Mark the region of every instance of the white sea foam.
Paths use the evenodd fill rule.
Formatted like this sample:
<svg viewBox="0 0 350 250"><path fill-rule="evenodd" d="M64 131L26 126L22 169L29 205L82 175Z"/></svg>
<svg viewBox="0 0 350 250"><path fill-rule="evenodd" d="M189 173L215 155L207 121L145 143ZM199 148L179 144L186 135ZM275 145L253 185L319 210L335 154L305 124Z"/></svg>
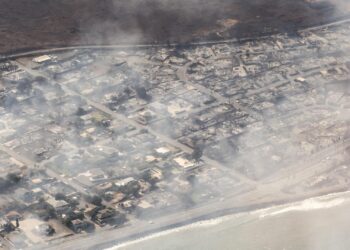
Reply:
<svg viewBox="0 0 350 250"><path fill-rule="evenodd" d="M324 201L316 199L312 199L306 200L301 203L286 207L273 211L267 211L267 213L263 212L260 214L259 218L264 218L268 216L274 216L285 213L295 211L308 211L320 209L325 209L333 207L338 206L344 203L345 199L341 198L337 198L337 199L330 200L328 201Z"/></svg>
<svg viewBox="0 0 350 250"><path fill-rule="evenodd" d="M320 209L325 209L333 207L338 206L345 202L349 197L347 197L350 193L350 191L345 191L347 192L335 193L326 195L318 197L306 199L307 200L287 204L285 205L281 205L259 210L252 212L259 215L259 218L263 218L269 216L273 216L278 215L284 213L295 211L308 211Z"/></svg>
<svg viewBox="0 0 350 250"><path fill-rule="evenodd" d="M165 236L174 233L181 232L185 232L193 229L200 228L211 227L227 221L241 217L243 215L251 215L253 216L252 220L257 219L264 219L265 217L274 216L285 213L296 211L309 211L321 209L325 209L341 205L349 198L348 196L350 192L345 192L341 193L336 193L314 198L310 198L306 200L287 204L271 207L250 212L244 212L236 214L223 216L213 219L196 222L188 225L172 229L167 230L133 240L123 243L117 245L113 247L104 250L116 250L124 248L145 241Z"/></svg>
<svg viewBox="0 0 350 250"><path fill-rule="evenodd" d="M182 232L198 228L212 227L228 220L229 219L237 218L242 214L235 214L233 215L229 215L207 220L200 221L187 225L172 229L166 230L161 232L155 233L151 235L143 237L123 243L117 245L113 247L104 250L116 250L135 244L148 240L157 238L168 235L173 233Z"/></svg>

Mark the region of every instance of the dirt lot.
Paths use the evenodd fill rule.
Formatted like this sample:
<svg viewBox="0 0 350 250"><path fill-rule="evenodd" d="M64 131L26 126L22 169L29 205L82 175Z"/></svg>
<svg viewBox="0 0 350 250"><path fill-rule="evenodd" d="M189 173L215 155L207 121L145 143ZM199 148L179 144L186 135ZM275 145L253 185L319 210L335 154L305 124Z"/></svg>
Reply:
<svg viewBox="0 0 350 250"><path fill-rule="evenodd" d="M262 34L277 31L292 31L299 27L309 26L330 21L344 14L337 10L344 9L327 1L346 1L348 0L328 0L324 2L319 0L217 0L213 1L203 0L130 0L126 1L112 0L0 0L0 53L29 49L82 44L151 43L184 42L209 39L219 39L233 37L243 37Z"/></svg>

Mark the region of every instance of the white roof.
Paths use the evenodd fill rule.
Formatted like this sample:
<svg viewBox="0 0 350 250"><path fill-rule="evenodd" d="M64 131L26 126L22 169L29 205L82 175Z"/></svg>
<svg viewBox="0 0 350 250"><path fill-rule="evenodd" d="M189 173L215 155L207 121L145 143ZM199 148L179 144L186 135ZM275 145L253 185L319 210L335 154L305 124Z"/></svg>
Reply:
<svg viewBox="0 0 350 250"><path fill-rule="evenodd" d="M124 186L131 182L135 180L133 177L129 177L118 181L114 183L116 186Z"/></svg>
<svg viewBox="0 0 350 250"><path fill-rule="evenodd" d="M150 203L144 200L142 200L138 205L138 207L145 209L153 207Z"/></svg>
<svg viewBox="0 0 350 250"><path fill-rule="evenodd" d="M157 153L162 154L166 154L170 152L170 151L171 150L166 147L159 147L161 148L157 148L156 151Z"/></svg>
<svg viewBox="0 0 350 250"><path fill-rule="evenodd" d="M194 163L185 158L181 157L176 157L178 158L174 158L174 161L178 164L184 168L186 168L193 167L194 165Z"/></svg>
<svg viewBox="0 0 350 250"><path fill-rule="evenodd" d="M44 56L38 56L40 57L33 58L33 61L37 63L41 63L51 60L51 57L47 55L42 55Z"/></svg>

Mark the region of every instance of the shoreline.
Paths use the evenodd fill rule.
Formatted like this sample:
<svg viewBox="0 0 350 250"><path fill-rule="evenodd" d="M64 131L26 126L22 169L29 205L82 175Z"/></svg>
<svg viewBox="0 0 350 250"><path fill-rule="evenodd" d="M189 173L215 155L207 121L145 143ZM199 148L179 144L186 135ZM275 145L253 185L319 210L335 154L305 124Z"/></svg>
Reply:
<svg viewBox="0 0 350 250"><path fill-rule="evenodd" d="M308 198L303 200L282 204L260 209L230 214L204 220L197 221L189 224L161 231L138 238L116 244L116 245L103 249L106 250L118 250L122 248L148 240L162 237L163 236L182 231L192 230L194 228L211 227L222 223L228 220L236 219L241 217L245 215L252 215L258 217L251 220L259 219L263 219L267 217L274 216L281 214L295 211L298 212L310 211L314 210L325 209L342 205L345 201L349 199L344 197L350 194L350 191L343 191L345 192L332 193L315 197ZM324 202L327 203L323 206L308 207L307 204L308 201L312 202L316 201L321 203ZM333 200L337 202L329 204L326 202L332 202ZM267 212L271 210L278 210L276 211L271 211L271 213ZM343 198L342 201L338 199ZM322 199L327 199L325 201Z"/></svg>
<svg viewBox="0 0 350 250"><path fill-rule="evenodd" d="M239 215L251 213L258 213L262 211L279 208L292 206L294 204L301 203L308 200L315 199L319 199L327 197L335 197L350 194L350 190L342 188L344 189L334 190L330 193L325 191L320 193L316 196L308 196L308 195L292 199L270 202L240 207L227 208L211 212L204 215L163 226L157 227L153 229L142 231L143 232L132 233L126 236L116 239L106 240L107 237L103 239L104 243L98 243L98 241L103 241L97 237L104 237L103 234L107 232L110 233L117 233L118 228L101 231L91 237L96 237L94 245L89 245L88 249L95 250L112 250L113 247L140 239L151 237L155 235L161 234L170 230L179 230L181 229L197 223L202 224L208 221L216 220L227 217L233 217ZM81 249L87 249L83 246L79 247L79 243L75 243L74 240L78 239L82 240L87 239L92 235L84 235L83 237L79 236L75 239L70 239L68 238L62 243L43 245L29 249L56 249L56 247L63 247L60 249L71 249L71 244L74 244L76 250ZM133 225L126 225L118 229L133 229ZM64 242L68 242L68 246L64 246ZM154 221L154 225L156 225L157 221Z"/></svg>
<svg viewBox="0 0 350 250"><path fill-rule="evenodd" d="M197 223L205 223L206 221L215 220L228 216L234 216L238 214L257 212L265 209L267 210L282 206L289 206L297 202L301 202L310 199L328 196L332 196L346 194L349 192L347 187L343 187L338 190L327 190L316 194L300 195L296 197L288 198L276 198L276 202L272 199L255 204L251 202L243 206L239 206L233 207L230 205L223 206L224 208L218 210L212 209L212 204L198 206L188 209L188 216L184 216L180 213L186 213L187 210L162 215L160 221L165 218L178 215L180 217L179 221L175 223L170 220L161 222L157 228L157 224L148 227L151 229L141 230L139 233L137 225L131 224L130 226L126 225L123 227L115 229L102 230L94 235L77 235L77 237L68 238L60 243L45 246L49 248L56 246L64 245L65 241L69 241L73 244L77 244L79 249L84 246L79 246L79 241L76 243L73 241L77 239L81 241L90 236L96 239L96 244L91 244L88 249L104 249L104 245L115 245L116 242L121 244L128 241L142 237L150 237L155 234L165 232L169 230L179 230L184 227ZM154 47L155 45L138 45L139 47L132 45L129 47L125 47L125 45L108 45L104 47L93 45L88 48L85 46L81 47L57 48L49 51L53 52L53 50L56 52L77 49L108 49L127 48L132 49ZM113 238L105 243L97 243L102 240L97 237L103 237L104 233L111 232L118 235L118 230L124 230L119 239ZM303 32L310 30L349 22L349 19L334 23L302 30ZM44 50L39 51L23 52L22 54L12 55L13 58L24 56L23 53L29 56L31 52L41 54ZM236 41L225 41L215 42L216 44L229 43L233 43ZM189 45L190 46L210 45L210 42L206 42L205 44ZM220 206L222 203L216 201L215 206ZM199 210L209 208L207 213ZM158 47L164 46L166 45L156 45ZM130 231L129 236L127 233L128 229ZM67 246L63 249L68 249ZM226 202L231 200L227 199ZM193 212L200 211L197 213Z"/></svg>

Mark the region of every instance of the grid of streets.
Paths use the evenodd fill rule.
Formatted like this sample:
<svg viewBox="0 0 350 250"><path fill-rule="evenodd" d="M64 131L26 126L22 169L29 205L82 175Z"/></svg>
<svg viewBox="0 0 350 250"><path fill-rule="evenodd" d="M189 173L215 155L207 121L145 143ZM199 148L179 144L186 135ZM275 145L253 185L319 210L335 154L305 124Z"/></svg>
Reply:
<svg viewBox="0 0 350 250"><path fill-rule="evenodd" d="M282 34L250 41L192 46L154 47L118 50L79 49L39 56L28 56L0 62L0 240L3 248L48 247L47 244L78 248L67 241L67 236L76 240L83 237L80 248L94 244L100 232L119 230L118 238L126 237L142 229L155 229L215 212L218 208L227 209L242 209L289 201L349 189L349 126L350 104L349 81L350 65L348 40L350 33L348 22L304 30L293 36ZM85 239L92 231L98 234Z"/></svg>

